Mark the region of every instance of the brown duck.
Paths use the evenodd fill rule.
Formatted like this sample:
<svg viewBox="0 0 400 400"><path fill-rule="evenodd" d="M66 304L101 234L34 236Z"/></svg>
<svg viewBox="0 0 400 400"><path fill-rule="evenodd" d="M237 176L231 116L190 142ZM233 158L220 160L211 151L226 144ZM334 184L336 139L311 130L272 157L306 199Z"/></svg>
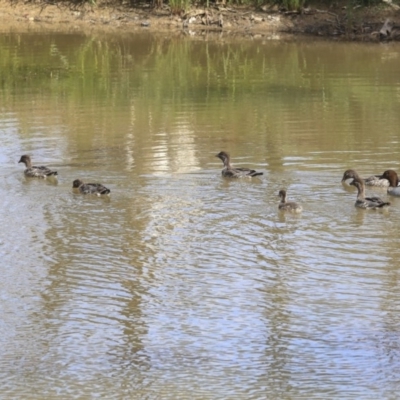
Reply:
<svg viewBox="0 0 400 400"><path fill-rule="evenodd" d="M29 177L40 178L44 179L51 176L57 176L59 172L50 170L48 167L42 166L32 166L32 164L31 159L29 155L22 155L18 163L24 163L26 167L24 171L25 176Z"/></svg>
<svg viewBox="0 0 400 400"><path fill-rule="evenodd" d="M262 172L258 172L254 170L247 168L234 168L230 163L230 157L228 153L224 151L222 151L216 155L216 157L220 158L224 164L224 167L222 171L222 175L223 177L232 178L242 178L247 177L245 178L258 176L263 174Z"/></svg>
<svg viewBox="0 0 400 400"><path fill-rule="evenodd" d="M110 189L106 188L104 185L97 183L89 183L85 184L84 182L79 179L77 179L73 181L73 189L77 189L80 193L85 194L94 194L98 196L104 195L108 195L110 193Z"/></svg>

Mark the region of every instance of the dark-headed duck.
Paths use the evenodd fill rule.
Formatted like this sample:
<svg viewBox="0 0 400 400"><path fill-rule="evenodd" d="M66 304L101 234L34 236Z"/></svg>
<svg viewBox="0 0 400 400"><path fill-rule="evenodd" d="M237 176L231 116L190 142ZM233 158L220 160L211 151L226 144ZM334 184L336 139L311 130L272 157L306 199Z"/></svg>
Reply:
<svg viewBox="0 0 400 400"><path fill-rule="evenodd" d="M223 177L232 178L253 177L258 176L264 174L262 172L258 172L254 170L247 168L234 168L230 163L230 157L228 153L224 151L222 151L215 156L219 158L220 158L224 164L224 167L222 171L222 175Z"/></svg>
<svg viewBox="0 0 400 400"><path fill-rule="evenodd" d="M58 175L57 171L53 171L48 168L49 167L41 166L32 166L32 164L31 159L29 155L22 155L18 163L24 163L26 167L24 171L25 176L29 177L40 178L44 179L45 178Z"/></svg>
<svg viewBox="0 0 400 400"><path fill-rule="evenodd" d="M82 180L77 179L73 181L73 189L77 189L80 193L85 194L94 194L98 196L104 195L108 195L110 193L110 189L107 188L101 184L97 183L89 183L85 184Z"/></svg>
<svg viewBox="0 0 400 400"><path fill-rule="evenodd" d="M381 176L382 175L373 175L369 177L364 179L360 178L356 171L352 169L349 169L345 171L343 176L342 181L343 182L349 179L359 178L359 179L363 180L365 185L368 186L382 187L385 188L389 186L389 181Z"/></svg>
<svg viewBox="0 0 400 400"><path fill-rule="evenodd" d="M355 204L356 207L364 209L375 209L384 207L390 205L390 202L384 202L381 198L377 197L365 197L365 188L363 180L359 179L360 178L355 178L351 183L351 185L355 186L358 190L357 198Z"/></svg>
<svg viewBox="0 0 400 400"><path fill-rule="evenodd" d="M393 170L387 170L383 173L382 177L383 177L389 181L389 186L387 190L387 194L395 196L400 196L400 192L399 179L397 173Z"/></svg>
<svg viewBox="0 0 400 400"><path fill-rule="evenodd" d="M302 206L299 204L295 202L287 202L286 199L287 194L286 190L282 189L281 189L278 194L281 200L278 207L280 211L287 211L295 213L300 213L302 210Z"/></svg>

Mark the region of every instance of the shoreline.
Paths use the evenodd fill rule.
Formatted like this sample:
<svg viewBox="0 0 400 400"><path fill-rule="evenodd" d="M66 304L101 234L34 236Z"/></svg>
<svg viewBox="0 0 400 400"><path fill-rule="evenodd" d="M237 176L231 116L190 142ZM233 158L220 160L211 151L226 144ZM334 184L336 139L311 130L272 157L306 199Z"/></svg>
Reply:
<svg viewBox="0 0 400 400"><path fill-rule="evenodd" d="M171 15L168 5L156 10L148 6L129 7L121 5L100 4L96 6L85 4L76 6L53 3L24 3L19 1L12 3L6 0L0 0L0 32L56 31L63 32L78 32L90 34L97 32L118 32L123 33L147 31L154 33L167 33L171 35L182 34L193 36L203 36L207 34L217 34L234 38L264 38L277 40L287 37L323 38L338 41L357 41L380 42L379 32L384 22L389 16L394 23L400 25L400 13L387 5L352 10L351 19L349 12L343 7L333 10L323 10L315 8L304 9L301 13L280 11L273 7L257 10L247 7L233 7L213 6L208 9L194 7L183 16Z"/></svg>

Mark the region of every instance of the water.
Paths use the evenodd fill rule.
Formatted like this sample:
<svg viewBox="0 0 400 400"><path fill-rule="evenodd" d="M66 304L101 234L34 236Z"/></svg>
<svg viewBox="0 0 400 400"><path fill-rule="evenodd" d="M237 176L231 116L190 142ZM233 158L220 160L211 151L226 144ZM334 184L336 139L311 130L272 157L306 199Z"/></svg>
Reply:
<svg viewBox="0 0 400 400"><path fill-rule="evenodd" d="M400 107L398 68L399 48L397 44L375 45L316 42L229 41L168 38L148 35L92 36L44 34L5 34L1 35L0 160L1 225L0 230L0 385L4 398L67 398L226 399L396 398L400 388L399 306L398 273L400 200L392 197L389 211L368 212L354 208L356 189L339 183L345 169L354 168L363 176L398 168ZM264 172L263 177L241 181L226 181L219 175L223 165L215 155L223 149L231 153L233 164L253 167ZM34 164L44 164L59 171L58 181L25 179L19 157L25 153L31 154ZM72 180L99 181L111 189L110 198L84 197L72 191ZM287 187L289 199L301 202L304 210L300 216L278 213L278 190ZM385 189L366 189L386 199Z"/></svg>

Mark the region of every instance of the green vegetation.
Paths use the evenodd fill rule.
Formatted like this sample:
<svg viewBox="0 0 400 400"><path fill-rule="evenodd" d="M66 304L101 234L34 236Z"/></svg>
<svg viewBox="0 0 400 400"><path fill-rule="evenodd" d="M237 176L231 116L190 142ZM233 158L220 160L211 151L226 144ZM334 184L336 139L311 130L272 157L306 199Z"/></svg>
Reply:
<svg viewBox="0 0 400 400"><path fill-rule="evenodd" d="M191 5L191 1L189 0L170 0L169 3L169 5L171 9L171 13L174 14L179 14L188 10Z"/></svg>
<svg viewBox="0 0 400 400"><path fill-rule="evenodd" d="M301 8L303 6L305 1L303 0L281 0L281 5L289 10L297 10Z"/></svg>

